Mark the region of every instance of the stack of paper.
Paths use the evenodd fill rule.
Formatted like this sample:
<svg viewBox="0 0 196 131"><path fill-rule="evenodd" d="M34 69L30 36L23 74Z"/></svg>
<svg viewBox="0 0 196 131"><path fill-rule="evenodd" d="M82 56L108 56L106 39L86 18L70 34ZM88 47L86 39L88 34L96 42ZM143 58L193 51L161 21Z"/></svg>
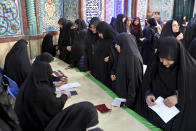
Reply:
<svg viewBox="0 0 196 131"><path fill-rule="evenodd" d="M126 99L122 98L115 98L112 103L113 106L121 107L120 106L122 102L126 102Z"/></svg>
<svg viewBox="0 0 196 131"><path fill-rule="evenodd" d="M73 83L65 84L61 86L56 88L56 92L67 90L74 89L72 88L77 88L81 85L77 82L75 82Z"/></svg>
<svg viewBox="0 0 196 131"><path fill-rule="evenodd" d="M164 99L162 97L158 97L155 102L157 104L153 106L149 106L149 108L150 108L158 114L162 120L166 123L169 121L179 113L180 111L174 106L170 108L168 107L163 103Z"/></svg>

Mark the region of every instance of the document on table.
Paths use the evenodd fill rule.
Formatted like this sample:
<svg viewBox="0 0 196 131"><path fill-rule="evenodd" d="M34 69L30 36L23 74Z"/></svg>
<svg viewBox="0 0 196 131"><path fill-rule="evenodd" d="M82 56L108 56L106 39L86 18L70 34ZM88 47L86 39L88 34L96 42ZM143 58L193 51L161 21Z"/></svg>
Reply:
<svg viewBox="0 0 196 131"><path fill-rule="evenodd" d="M74 89L72 88L77 88L81 85L77 82L75 82L73 83L65 84L59 87L56 87L56 92L67 90Z"/></svg>
<svg viewBox="0 0 196 131"><path fill-rule="evenodd" d="M121 107L120 106L122 102L126 102L126 99L122 98L115 98L112 103L113 106Z"/></svg>
<svg viewBox="0 0 196 131"><path fill-rule="evenodd" d="M147 65L143 65L143 74L145 74L147 67Z"/></svg>
<svg viewBox="0 0 196 131"><path fill-rule="evenodd" d="M170 108L166 106L163 102L164 98L160 97L158 97L155 102L157 104L153 106L149 106L149 108L150 108L158 114L162 120L166 123L169 121L179 113L180 111L174 106Z"/></svg>

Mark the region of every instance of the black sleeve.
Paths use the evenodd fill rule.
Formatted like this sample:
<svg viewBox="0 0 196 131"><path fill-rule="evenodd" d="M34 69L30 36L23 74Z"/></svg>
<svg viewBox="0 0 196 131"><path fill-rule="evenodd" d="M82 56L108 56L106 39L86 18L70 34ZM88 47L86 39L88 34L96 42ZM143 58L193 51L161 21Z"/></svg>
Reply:
<svg viewBox="0 0 196 131"><path fill-rule="evenodd" d="M53 74L52 76L52 80L55 81L60 81L61 78L57 77L56 78Z"/></svg>
<svg viewBox="0 0 196 131"><path fill-rule="evenodd" d="M84 56L83 71L85 72L88 71L88 59L85 57L87 57L85 53Z"/></svg>
<svg viewBox="0 0 196 131"><path fill-rule="evenodd" d="M145 36L144 42L147 43L151 44L152 42L153 35L151 30L150 32L150 29L146 29L146 32L144 38Z"/></svg>
<svg viewBox="0 0 196 131"><path fill-rule="evenodd" d="M195 39L193 40L192 40L190 44L189 51L193 58L196 59L196 39Z"/></svg>
<svg viewBox="0 0 196 131"><path fill-rule="evenodd" d="M60 98L57 98L61 106L61 110L63 108L68 98L67 95L63 94L62 94Z"/></svg>
<svg viewBox="0 0 196 131"><path fill-rule="evenodd" d="M138 38L143 38L143 32L141 26L140 24L140 27L139 32L140 30L139 34L140 32L140 37Z"/></svg>
<svg viewBox="0 0 196 131"><path fill-rule="evenodd" d="M154 77L156 74L158 64L157 66L157 60L158 56L156 52L153 57L149 63L149 65L148 65L145 73L143 78L142 85L142 92L144 96L148 91L149 90L151 90L151 83L154 78Z"/></svg>
<svg viewBox="0 0 196 131"><path fill-rule="evenodd" d="M193 47L192 51L191 52L192 57L195 59L196 59L196 47Z"/></svg>
<svg viewBox="0 0 196 131"><path fill-rule="evenodd" d="M144 75L142 73L142 66L140 70L140 63L138 59L136 58L134 57L136 56L128 56L130 57L128 61L127 59L126 69L127 67L127 77L128 85L127 89L128 87L127 93L128 91L128 96L126 101L126 105L130 107L134 106L134 104L136 100L136 91L138 87L139 89L140 83L140 78L139 80L140 76Z"/></svg>
<svg viewBox="0 0 196 131"><path fill-rule="evenodd" d="M21 70L20 69L21 73L20 73L22 78L22 82L24 82L31 70L31 67L30 60L29 60L26 62L23 61L23 63L21 60L20 64L21 62L21 68L20 66ZM20 87L22 83L20 83L19 85L19 89Z"/></svg>
<svg viewBox="0 0 196 131"><path fill-rule="evenodd" d="M51 90L47 87L44 89L42 89L39 91L40 95L43 99L38 102L40 103L43 108L44 106L45 113L46 111L48 115L55 116L58 112L62 110L64 106L66 101L67 101L67 95L63 94L63 95L60 96L62 97L57 98L53 91Z"/></svg>
<svg viewBox="0 0 196 131"><path fill-rule="evenodd" d="M89 57L89 51L88 38L88 34L85 40L85 45L84 58L84 68L85 70L83 71L87 71L90 70Z"/></svg>
<svg viewBox="0 0 196 131"><path fill-rule="evenodd" d="M59 34L58 44L58 48L60 51L63 47L64 39L65 39L64 37L64 33L63 32Z"/></svg>
<svg viewBox="0 0 196 131"><path fill-rule="evenodd" d="M115 47L111 46L111 51L109 57L109 61L111 65L111 74L114 75L116 74L117 65L118 59L118 52L113 48Z"/></svg>

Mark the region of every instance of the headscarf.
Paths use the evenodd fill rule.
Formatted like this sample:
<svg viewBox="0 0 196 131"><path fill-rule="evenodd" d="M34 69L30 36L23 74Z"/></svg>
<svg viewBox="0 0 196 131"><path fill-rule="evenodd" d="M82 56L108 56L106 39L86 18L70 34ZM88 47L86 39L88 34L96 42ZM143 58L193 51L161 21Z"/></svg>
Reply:
<svg viewBox="0 0 196 131"><path fill-rule="evenodd" d="M140 24L140 18L138 17L134 18L133 19L132 24L133 28L134 26L133 33L136 37L139 33L141 25ZM137 25L136 25L133 23L137 20L139 20L139 24Z"/></svg>
<svg viewBox="0 0 196 131"><path fill-rule="evenodd" d="M49 63L53 61L54 61L54 57L50 54L46 52L45 52L40 55L36 57L35 61L43 61Z"/></svg>
<svg viewBox="0 0 196 131"><path fill-rule="evenodd" d="M85 21L82 19L78 19L76 20L75 21L75 22L78 26L78 30L88 29L87 28Z"/></svg>
<svg viewBox="0 0 196 131"><path fill-rule="evenodd" d="M167 36L172 36L176 37L181 33L179 32L174 33L172 30L172 24L174 20L170 20L168 21L167 22L163 28L161 34L160 38L169 37Z"/></svg>
<svg viewBox="0 0 196 131"><path fill-rule="evenodd" d="M148 18L147 21L150 25L151 26L157 26L157 24L154 18Z"/></svg>
<svg viewBox="0 0 196 131"><path fill-rule="evenodd" d="M114 40L116 36L118 33L107 23L103 21L101 23L100 21L96 28L97 32L99 33L103 33L104 39L110 39Z"/></svg>
<svg viewBox="0 0 196 131"><path fill-rule="evenodd" d="M132 20L131 18L126 18L125 25L126 23L126 29L129 29L129 32L131 32ZM131 21L131 24L129 25L127 25L127 21Z"/></svg>
<svg viewBox="0 0 196 131"><path fill-rule="evenodd" d="M93 17L90 21L89 26L89 28L91 24L97 26L98 24L101 20L97 17Z"/></svg>

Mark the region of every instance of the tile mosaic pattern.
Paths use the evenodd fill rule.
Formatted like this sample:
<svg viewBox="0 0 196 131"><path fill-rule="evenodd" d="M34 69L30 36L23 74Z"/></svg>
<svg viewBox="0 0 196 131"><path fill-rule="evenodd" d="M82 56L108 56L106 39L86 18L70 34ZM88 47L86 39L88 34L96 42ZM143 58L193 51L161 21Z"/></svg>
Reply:
<svg viewBox="0 0 196 131"><path fill-rule="evenodd" d="M111 21L111 19L114 15L114 0L107 0L106 7L106 22L110 23Z"/></svg>
<svg viewBox="0 0 196 131"><path fill-rule="evenodd" d="M147 10L147 0L138 0L137 3L137 17L140 17L142 23L146 22L145 21Z"/></svg>
<svg viewBox="0 0 196 131"><path fill-rule="evenodd" d="M149 10L148 14L152 12L156 12L154 11L160 12L160 15L162 20L167 20L172 19L173 13L174 0L149 0Z"/></svg>
<svg viewBox="0 0 196 131"><path fill-rule="evenodd" d="M84 3L83 7L84 5L84 19L85 19L88 24L89 22L90 21L92 17L98 17L102 20L104 20L104 0L84 0L83 5Z"/></svg>
<svg viewBox="0 0 196 131"><path fill-rule="evenodd" d="M11 37L13 37L23 35L23 29L21 13L20 0L0 0L0 38Z"/></svg>
<svg viewBox="0 0 196 131"><path fill-rule="evenodd" d="M124 4L124 1L120 0L115 0L115 13L114 11L115 15L116 18L118 14L124 14L124 6L123 8Z"/></svg>
<svg viewBox="0 0 196 131"><path fill-rule="evenodd" d="M64 18L68 19L69 20L75 21L79 16L78 15L78 5L79 1L77 0L64 0Z"/></svg>
<svg viewBox="0 0 196 131"><path fill-rule="evenodd" d="M40 32L42 33L52 31L58 31L59 29L58 21L63 15L62 16L63 12L63 1L61 0L39 0L39 8L40 24Z"/></svg>

